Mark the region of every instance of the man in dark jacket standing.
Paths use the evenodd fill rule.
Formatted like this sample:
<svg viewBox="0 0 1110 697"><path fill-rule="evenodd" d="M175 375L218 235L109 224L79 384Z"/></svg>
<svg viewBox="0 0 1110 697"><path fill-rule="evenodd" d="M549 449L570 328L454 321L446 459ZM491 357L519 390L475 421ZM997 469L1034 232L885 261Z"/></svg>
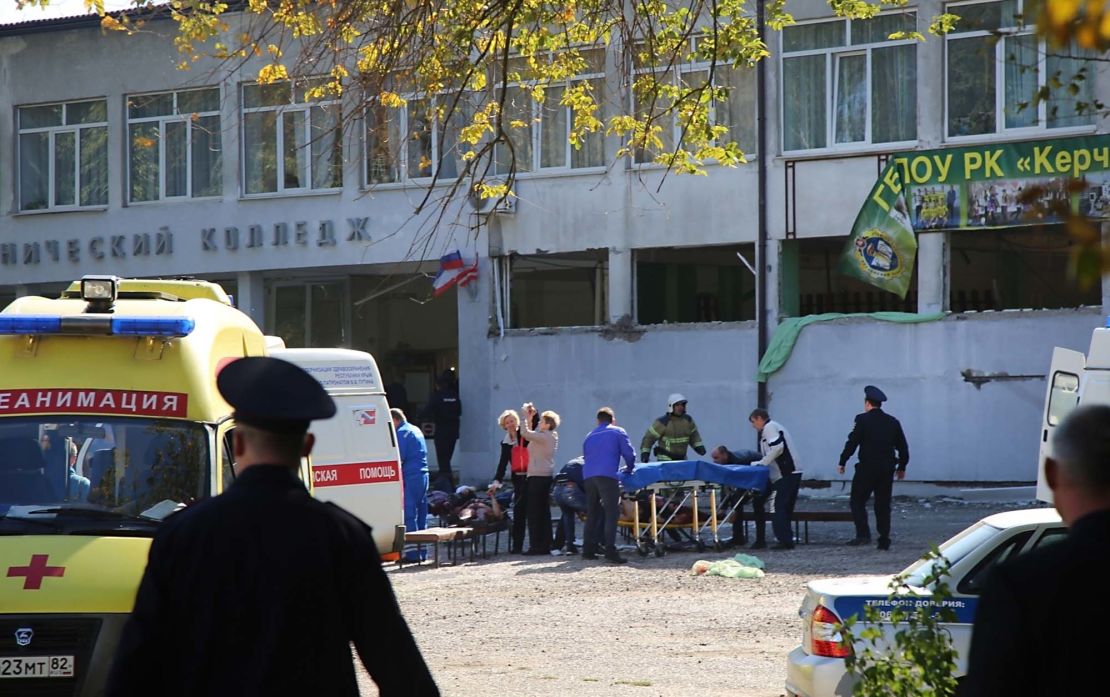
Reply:
<svg viewBox="0 0 1110 697"><path fill-rule="evenodd" d="M969 670L961 694L971 697L1054 697L1058 695L1096 694L1101 688L1105 655L1105 629L1097 618L1101 586L1110 573L1110 405L1094 405L1077 408L1059 426L1052 440L1052 456L1046 460L1045 477L1053 493L1054 505L1070 532L1064 540L1043 546L999 565L989 576L978 605L969 660Z"/></svg>
<svg viewBox="0 0 1110 697"><path fill-rule="evenodd" d="M343 509L313 499L297 475L302 457L308 457L315 439L307 430L310 421L333 416L337 407L318 382L297 366L274 358L242 358L227 365L217 377L219 391L236 412L233 439L235 481L224 494L204 500L168 518L155 535L132 615L125 626L109 679L107 697L170 696L359 695L350 647L351 642L383 696L438 695L438 691L399 609L367 526Z"/></svg>
<svg viewBox="0 0 1110 697"><path fill-rule="evenodd" d="M849 435L839 460L838 473L844 474L847 461L858 448L859 458L851 486L850 502L856 533L848 545L855 546L870 543L871 538L866 509L867 500L874 494L874 510L879 537L878 550L890 549L890 518L893 478L904 479L909 459L908 445L900 422L882 410L882 403L888 399L878 387L865 386L865 399L864 412L856 416L853 429Z"/></svg>
<svg viewBox="0 0 1110 697"><path fill-rule="evenodd" d="M462 409L456 380L453 371L447 370L442 373L436 382L436 388L424 412L433 420L435 426L434 441L439 474L451 477L452 470L451 462L459 435Z"/></svg>

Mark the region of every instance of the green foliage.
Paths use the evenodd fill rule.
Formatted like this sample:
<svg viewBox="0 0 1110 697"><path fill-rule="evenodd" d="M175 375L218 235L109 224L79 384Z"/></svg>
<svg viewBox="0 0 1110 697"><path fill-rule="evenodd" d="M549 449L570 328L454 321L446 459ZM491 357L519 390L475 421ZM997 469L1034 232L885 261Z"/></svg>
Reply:
<svg viewBox="0 0 1110 697"><path fill-rule="evenodd" d="M951 697L955 692L956 653L952 645L951 637L944 625L955 621L955 613L945 604L952 596L946 580L949 574L949 564L935 547L922 558L931 568L921 588L909 586L905 576L897 576L891 580L889 602L884 608L866 607L862 621L854 615L844 620L842 630L845 642L857 648L846 660L849 673L858 681L853 692L858 697Z"/></svg>

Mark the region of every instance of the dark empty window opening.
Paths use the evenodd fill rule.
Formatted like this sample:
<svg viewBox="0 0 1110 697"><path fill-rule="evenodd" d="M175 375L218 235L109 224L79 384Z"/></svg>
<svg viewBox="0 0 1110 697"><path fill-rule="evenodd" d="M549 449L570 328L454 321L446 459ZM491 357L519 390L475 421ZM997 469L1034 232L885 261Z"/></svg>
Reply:
<svg viewBox="0 0 1110 697"><path fill-rule="evenodd" d="M539 255L513 255L508 259L509 275L508 292L509 304L509 328L596 326L606 323L607 316L608 250L589 250L581 252Z"/></svg>
<svg viewBox="0 0 1110 697"><path fill-rule="evenodd" d="M753 320L755 316L755 281L753 273L737 255L741 254L748 263L754 264L754 244L703 247L642 249L636 251L636 305L637 321L641 324L686 323Z"/></svg>
<svg viewBox="0 0 1110 697"><path fill-rule="evenodd" d="M782 246L781 273L782 302L783 314L789 316L801 316L826 313L863 313L881 311L917 312L917 267L913 269L908 293L903 300L894 294L844 275L837 269L846 241L846 237L827 237L785 240Z"/></svg>
<svg viewBox="0 0 1110 697"><path fill-rule="evenodd" d="M1101 304L1101 285L1096 281L1084 290L1069 274L1069 259L1075 244L1063 226L1052 225L994 230L961 230L950 233L950 286L949 309L956 312L1014 309L1059 309Z"/></svg>

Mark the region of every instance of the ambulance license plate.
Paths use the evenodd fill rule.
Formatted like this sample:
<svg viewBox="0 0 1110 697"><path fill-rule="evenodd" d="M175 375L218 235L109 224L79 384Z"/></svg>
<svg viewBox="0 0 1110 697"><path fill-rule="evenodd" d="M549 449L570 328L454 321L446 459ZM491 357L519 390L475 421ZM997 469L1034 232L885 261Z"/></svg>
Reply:
<svg viewBox="0 0 1110 697"><path fill-rule="evenodd" d="M74 655L57 655L55 656L32 656L0 657L0 679L11 678L17 679L38 678L66 678L74 676Z"/></svg>

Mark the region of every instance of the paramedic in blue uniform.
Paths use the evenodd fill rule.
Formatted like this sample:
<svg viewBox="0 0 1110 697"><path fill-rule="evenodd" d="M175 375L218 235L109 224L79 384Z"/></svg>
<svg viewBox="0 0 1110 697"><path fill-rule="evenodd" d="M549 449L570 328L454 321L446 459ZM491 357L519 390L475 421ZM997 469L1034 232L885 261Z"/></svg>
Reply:
<svg viewBox="0 0 1110 697"><path fill-rule="evenodd" d="M301 368L275 358L253 357L237 359L219 371L218 391L234 409L233 454L234 481L221 495L203 500L165 519L155 535L132 613L123 630L106 689L108 697L135 697L157 694L163 697L207 696L318 695L357 697L360 693L352 660L351 643L383 697L435 696L439 693L397 604L368 527L345 510L312 498L298 474L302 460L311 453L315 437L307 432L310 421L333 417L337 407L321 385Z"/></svg>
<svg viewBox="0 0 1110 697"><path fill-rule="evenodd" d="M401 461L404 495L404 519L406 531L419 531L427 528L429 474L427 446L422 431L407 421L405 413L400 408L392 408L390 412L396 433L398 449ZM406 558L410 561L418 561L416 551L406 552Z"/></svg>
<svg viewBox="0 0 1110 697"><path fill-rule="evenodd" d="M899 420L883 411L882 405L888 398L878 387L865 386L864 412L856 416L853 429L849 435L838 464L838 472L844 475L846 462L858 448L859 458L853 478L850 497L850 506L856 530L855 537L846 544L853 546L869 544L871 540L866 508L867 501L873 494L876 525L879 536L878 549L887 551L890 547L890 521L893 478L904 479L910 455L904 432Z"/></svg>

